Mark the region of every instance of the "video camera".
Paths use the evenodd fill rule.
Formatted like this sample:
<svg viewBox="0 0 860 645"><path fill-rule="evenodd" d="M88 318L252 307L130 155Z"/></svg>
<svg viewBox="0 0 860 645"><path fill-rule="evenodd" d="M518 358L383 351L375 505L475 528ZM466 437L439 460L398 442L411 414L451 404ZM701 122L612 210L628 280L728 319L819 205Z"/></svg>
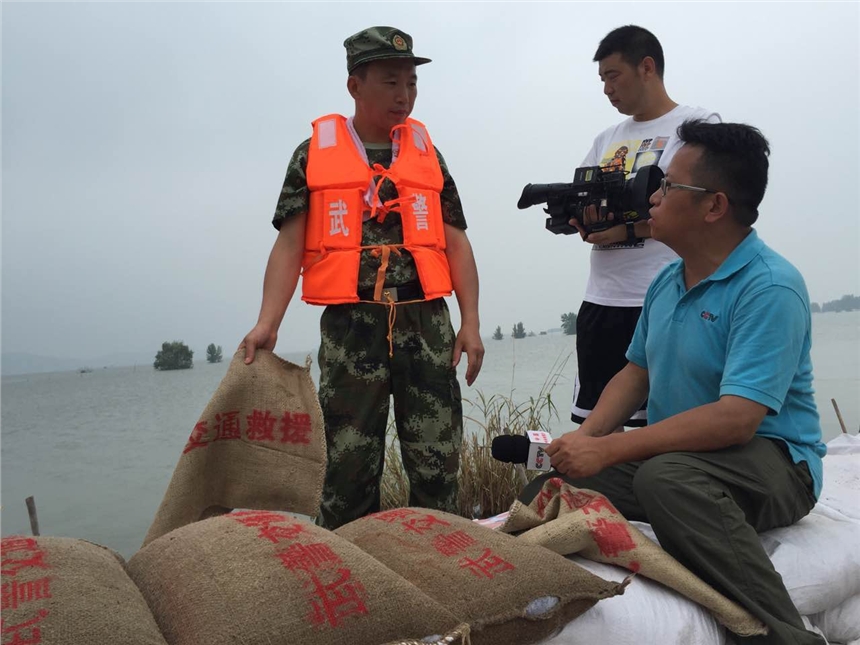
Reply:
<svg viewBox="0 0 860 645"><path fill-rule="evenodd" d="M549 216L546 220L546 229L555 234L573 234L579 231L568 222L575 218L588 233L606 230L613 226L649 219L650 197L659 187L664 174L657 165L647 165L638 169L634 178L627 180L627 170L609 170L596 166L576 168L573 183L527 184L516 206L521 210L537 204L547 203L544 210ZM584 222L585 209L593 204L597 210L598 220L589 225ZM614 219L607 219L610 212L614 215Z"/></svg>

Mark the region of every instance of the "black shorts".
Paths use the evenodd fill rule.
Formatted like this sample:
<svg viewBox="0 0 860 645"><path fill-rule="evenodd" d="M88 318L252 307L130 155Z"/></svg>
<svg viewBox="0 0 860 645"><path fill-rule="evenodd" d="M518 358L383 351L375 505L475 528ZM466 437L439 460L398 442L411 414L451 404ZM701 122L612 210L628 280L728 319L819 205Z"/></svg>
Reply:
<svg viewBox="0 0 860 645"><path fill-rule="evenodd" d="M641 307L615 307L583 302L576 319L576 344L578 368L571 411L571 421L581 424L593 409L607 384L627 363L626 352L631 341L641 312ZM646 401L638 412L623 425L632 427L640 427L647 424Z"/></svg>

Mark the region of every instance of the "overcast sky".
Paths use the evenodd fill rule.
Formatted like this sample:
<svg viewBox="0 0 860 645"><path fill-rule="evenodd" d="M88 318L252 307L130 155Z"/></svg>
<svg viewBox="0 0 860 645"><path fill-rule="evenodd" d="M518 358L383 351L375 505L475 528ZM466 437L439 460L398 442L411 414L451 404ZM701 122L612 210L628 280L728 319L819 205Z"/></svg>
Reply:
<svg viewBox="0 0 860 645"><path fill-rule="evenodd" d="M852 3L299 3L109 3L17 4L2 5L2 350L62 357L96 357L119 351L154 352L164 340L181 339L198 349L213 341L231 352L257 320L266 261L276 234L270 222L290 156L316 117L330 112L353 113L347 90L343 38L373 24L397 26L413 36L415 53L434 60L420 69L419 95L413 116L425 122L459 186L480 275L482 335L489 336L498 324L507 333L516 321L535 331L560 326L560 313L578 310L586 284L589 247L574 236L555 236L545 230L539 208L518 211L515 204L526 182L568 181L598 132L623 118L605 99L592 56L601 37L617 26L633 22L654 31L666 54L666 89L675 101L717 110L725 121L744 121L760 128L772 144L770 183L757 228L764 240L798 266L806 278L812 300L822 302L860 291L860 220L858 3ZM304 351L317 346L319 309L295 299L282 325L278 351Z"/></svg>

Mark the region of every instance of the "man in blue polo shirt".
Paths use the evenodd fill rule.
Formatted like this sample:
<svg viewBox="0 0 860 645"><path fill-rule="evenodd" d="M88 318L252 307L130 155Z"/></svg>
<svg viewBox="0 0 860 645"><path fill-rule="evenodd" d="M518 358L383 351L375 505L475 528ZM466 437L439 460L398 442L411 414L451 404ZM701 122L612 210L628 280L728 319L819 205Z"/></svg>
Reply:
<svg viewBox="0 0 860 645"><path fill-rule="evenodd" d="M571 485L603 492L628 519L650 522L664 549L723 594L739 602L769 627L768 636L739 639L742 643L824 644L821 638L807 630L757 536L759 532L797 522L809 512L821 491L824 448L813 392L810 352L811 322L808 294L801 274L790 263L765 245L752 228L767 184L769 144L757 129L740 124L687 121L677 131L684 145L675 155L660 189L651 197L651 236L673 249L681 258L663 269L651 284L627 356L629 363L608 383L592 413L578 429L555 440L547 449L556 470L530 484L519 498L529 503L547 477L562 475ZM648 397L648 427L613 433Z"/></svg>

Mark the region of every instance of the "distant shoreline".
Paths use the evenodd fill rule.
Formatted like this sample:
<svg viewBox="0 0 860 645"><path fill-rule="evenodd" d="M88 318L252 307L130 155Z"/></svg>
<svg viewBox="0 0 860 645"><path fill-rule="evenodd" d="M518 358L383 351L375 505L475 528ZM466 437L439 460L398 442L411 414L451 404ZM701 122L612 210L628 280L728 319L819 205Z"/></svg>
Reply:
<svg viewBox="0 0 860 645"><path fill-rule="evenodd" d="M89 373L115 368L147 367L152 368L156 352L149 353L117 353L94 359L63 358L37 355L25 352L11 352L0 354L0 375L4 378L9 377L56 373L78 372L87 371L80 376L85 377ZM860 308L835 311L812 311L814 316L858 312ZM279 355L292 354L316 353L312 350L278 350ZM484 337L485 343L490 344L498 342L492 339L490 334ZM194 365L210 365L206 360L195 361ZM548 334L560 333L560 329L547 330ZM225 357L224 363L229 363L229 357ZM527 341L529 337L517 340ZM546 334L536 334L536 338Z"/></svg>

